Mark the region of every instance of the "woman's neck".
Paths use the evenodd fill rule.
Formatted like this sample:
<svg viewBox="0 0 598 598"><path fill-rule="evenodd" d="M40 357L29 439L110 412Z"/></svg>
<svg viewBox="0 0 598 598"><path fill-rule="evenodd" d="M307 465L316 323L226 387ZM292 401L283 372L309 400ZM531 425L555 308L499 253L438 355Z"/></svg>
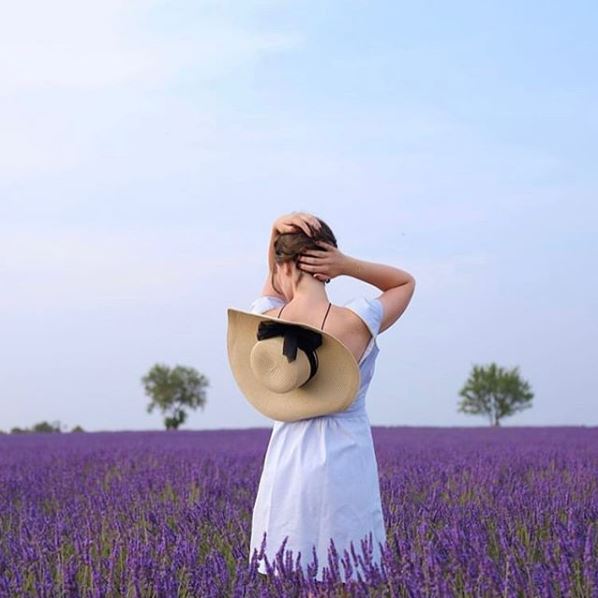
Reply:
<svg viewBox="0 0 598 598"><path fill-rule="evenodd" d="M293 290L293 295L289 302L305 305L318 305L329 302L324 283L315 279L310 275L305 275L300 282Z"/></svg>

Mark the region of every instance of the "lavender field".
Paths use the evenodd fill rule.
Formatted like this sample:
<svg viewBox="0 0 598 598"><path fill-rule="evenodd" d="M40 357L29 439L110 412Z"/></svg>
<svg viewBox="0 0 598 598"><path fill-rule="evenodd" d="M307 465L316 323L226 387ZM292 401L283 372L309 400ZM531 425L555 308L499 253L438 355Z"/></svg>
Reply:
<svg viewBox="0 0 598 598"><path fill-rule="evenodd" d="M295 567L292 559L282 557L272 565L277 573L264 580L256 571L256 559L250 566L247 552L252 508L270 430L30 434L0 436L0 596L305 596L308 590L320 596L563 596L598 597L598 428L372 428L379 465L384 516L389 533L382 568L368 567L367 551L335 555L317 567L327 567L328 581L317 584L309 578L314 568ZM343 589L338 575L346 567L353 567L360 580Z"/></svg>

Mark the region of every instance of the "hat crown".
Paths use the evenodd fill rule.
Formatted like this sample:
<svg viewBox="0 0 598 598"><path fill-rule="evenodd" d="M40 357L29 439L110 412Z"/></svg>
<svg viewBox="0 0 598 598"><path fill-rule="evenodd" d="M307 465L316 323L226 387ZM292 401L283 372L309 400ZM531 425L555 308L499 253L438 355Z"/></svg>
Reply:
<svg viewBox="0 0 598 598"><path fill-rule="evenodd" d="M274 392L282 394L287 393L300 387L307 382L310 377L310 365L308 357L302 349L298 347L296 358L289 362L288 358L283 354L284 337L277 336L259 341L253 347L250 354L250 366L255 376L265 387Z"/></svg>

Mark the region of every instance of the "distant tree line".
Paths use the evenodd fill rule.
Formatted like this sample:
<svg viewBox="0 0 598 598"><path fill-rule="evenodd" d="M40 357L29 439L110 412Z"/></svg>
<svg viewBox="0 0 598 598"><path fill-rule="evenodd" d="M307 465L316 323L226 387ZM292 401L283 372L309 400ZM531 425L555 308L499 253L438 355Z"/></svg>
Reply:
<svg viewBox="0 0 598 598"><path fill-rule="evenodd" d="M493 362L487 365L473 364L469 377L459 392L461 399L457 409L462 413L487 417L491 426L500 426L502 419L531 407L534 396L530 383L520 375L519 366L508 369ZM207 377L192 367L177 365L172 368L163 363L156 363L141 380L145 393L151 398L146 411L150 413L157 407L164 415L164 425L167 430L176 430L187 420L187 409L204 408L207 401L205 388L210 385ZM29 428L13 427L9 433L59 433L64 431L59 421L50 422L42 421ZM70 432L85 432L80 425L75 425ZM0 434L7 434L1 430Z"/></svg>
<svg viewBox="0 0 598 598"><path fill-rule="evenodd" d="M28 433L60 433L67 430L62 430L63 427L58 420L51 423L46 421L42 421L37 423L30 428L13 427L10 431L11 434ZM79 425L75 425L69 432L84 432L84 429ZM7 432L0 430L0 434L6 434Z"/></svg>

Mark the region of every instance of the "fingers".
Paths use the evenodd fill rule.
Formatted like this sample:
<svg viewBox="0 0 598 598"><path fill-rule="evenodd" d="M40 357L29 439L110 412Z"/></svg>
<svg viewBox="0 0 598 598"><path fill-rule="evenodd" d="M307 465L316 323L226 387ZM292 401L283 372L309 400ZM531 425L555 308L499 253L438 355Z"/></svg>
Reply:
<svg viewBox="0 0 598 598"><path fill-rule="evenodd" d="M301 253L301 257L305 256L309 256L321 258L327 257L328 253L325 251L316 250L310 249L306 249L308 250L303 250Z"/></svg>
<svg viewBox="0 0 598 598"><path fill-rule="evenodd" d="M330 250L333 246L321 240L313 239L313 242L318 245L321 249L307 249L302 253L312 252L312 254L325 256L330 254Z"/></svg>
<svg viewBox="0 0 598 598"><path fill-rule="evenodd" d="M307 236L312 237L313 235L313 231L310 227L310 226L306 221L302 220L298 219L300 220L297 220L295 225L296 227L301 229Z"/></svg>
<svg viewBox="0 0 598 598"><path fill-rule="evenodd" d="M319 221L316 217L311 214L307 213L300 213L301 217L303 217L306 222L307 222L317 230L321 230L321 225Z"/></svg>
<svg viewBox="0 0 598 598"><path fill-rule="evenodd" d="M291 212L288 217L292 219L298 218L302 218L310 223L317 228L320 228L320 222L314 215L307 212Z"/></svg>
<svg viewBox="0 0 598 598"><path fill-rule="evenodd" d="M315 249L307 249L302 251L302 255L311 255L316 256L325 257L329 255L329 247L334 247L324 241L318 240L313 241L321 247L321 250Z"/></svg>
<svg viewBox="0 0 598 598"><path fill-rule="evenodd" d="M294 226L303 230L303 231L307 236L311 236L311 231L308 225L300 218L296 218L294 221Z"/></svg>
<svg viewBox="0 0 598 598"><path fill-rule="evenodd" d="M321 230L321 225L318 219L314 216L308 213L302 212L294 212L293 215L293 219L305 232L308 236L312 236L312 231L310 228L311 225L317 231Z"/></svg>
<svg viewBox="0 0 598 598"><path fill-rule="evenodd" d="M325 268L312 264L305 263L301 262L298 262L297 266L298 264L299 269L312 273L320 273L325 271Z"/></svg>
<svg viewBox="0 0 598 598"><path fill-rule="evenodd" d="M298 263L303 264L303 263L308 264L325 264L329 263L326 257L326 253L324 252L315 255L311 254L306 254L306 252L302 252L299 257Z"/></svg>
<svg viewBox="0 0 598 598"><path fill-rule="evenodd" d="M328 268L322 267L308 263L304 260L297 260L297 266L300 270L310 274L315 278L320 281L326 284L330 283L331 279L326 272Z"/></svg>
<svg viewBox="0 0 598 598"><path fill-rule="evenodd" d="M312 220L304 220L308 232L306 234L311 237L315 237L313 236L320 230L319 223L311 221Z"/></svg>
<svg viewBox="0 0 598 598"><path fill-rule="evenodd" d="M300 229L308 236L313 238L315 232L319 232L322 228L321 224L317 218L309 213L299 212L293 212L286 217L286 223L279 226L279 228L283 227L289 232L294 232L294 229ZM316 243L318 242L314 239Z"/></svg>

